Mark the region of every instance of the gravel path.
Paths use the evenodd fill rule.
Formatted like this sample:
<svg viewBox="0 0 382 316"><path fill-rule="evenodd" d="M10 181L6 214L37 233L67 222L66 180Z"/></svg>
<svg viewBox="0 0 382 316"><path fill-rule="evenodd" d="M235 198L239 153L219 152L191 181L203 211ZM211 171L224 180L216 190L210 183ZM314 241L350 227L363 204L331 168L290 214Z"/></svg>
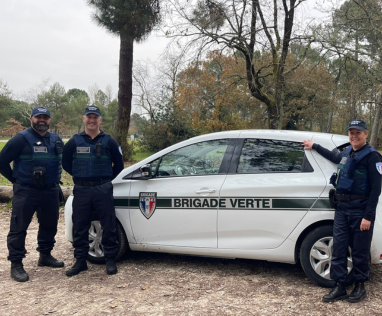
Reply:
<svg viewBox="0 0 382 316"><path fill-rule="evenodd" d="M38 254L35 250L38 225L35 217L29 228L26 245L28 252L24 265L30 277L30 282L18 283L10 279L10 264L6 259L7 255L6 238L9 226L9 210L5 210L5 205L0 205L0 315L82 315L247 315L382 315L382 265L372 267L372 281L367 284L368 298L360 303L337 302L333 304L321 303L321 297L327 293L327 289L320 288L307 279L299 266L259 261L215 259L150 253L134 253L118 263L119 274L108 276L103 265L89 265L89 270L71 278L65 277L65 270L74 263L72 245L65 239L63 218L60 219L56 246L52 254L57 258L65 261L66 268L55 269L37 266Z"/></svg>

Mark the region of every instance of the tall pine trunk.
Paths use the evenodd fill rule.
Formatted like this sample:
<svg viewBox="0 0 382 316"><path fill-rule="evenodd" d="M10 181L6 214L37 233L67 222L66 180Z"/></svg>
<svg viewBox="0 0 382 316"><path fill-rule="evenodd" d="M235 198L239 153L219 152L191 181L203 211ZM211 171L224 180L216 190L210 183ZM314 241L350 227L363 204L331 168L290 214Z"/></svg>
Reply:
<svg viewBox="0 0 382 316"><path fill-rule="evenodd" d="M133 37L121 31L120 38L120 47L119 70L119 74L118 109L116 127L116 138L122 149L124 160L129 162L132 158L132 146L129 146L128 141L128 132L131 112L132 94L132 81L133 59Z"/></svg>
<svg viewBox="0 0 382 316"><path fill-rule="evenodd" d="M381 116L382 98L382 94L379 98L377 103L376 104L376 112L372 128L370 141L370 145L375 148L377 144L378 133L379 127L378 129Z"/></svg>

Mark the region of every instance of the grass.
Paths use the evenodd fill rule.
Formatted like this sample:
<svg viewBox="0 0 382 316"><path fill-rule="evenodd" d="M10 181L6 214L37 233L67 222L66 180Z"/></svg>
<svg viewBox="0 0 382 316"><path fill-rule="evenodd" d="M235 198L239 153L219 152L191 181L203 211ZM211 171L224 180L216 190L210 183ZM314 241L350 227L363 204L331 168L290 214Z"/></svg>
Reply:
<svg viewBox="0 0 382 316"><path fill-rule="evenodd" d="M154 153L150 152L135 152L133 156L134 161L138 162L152 155Z"/></svg>

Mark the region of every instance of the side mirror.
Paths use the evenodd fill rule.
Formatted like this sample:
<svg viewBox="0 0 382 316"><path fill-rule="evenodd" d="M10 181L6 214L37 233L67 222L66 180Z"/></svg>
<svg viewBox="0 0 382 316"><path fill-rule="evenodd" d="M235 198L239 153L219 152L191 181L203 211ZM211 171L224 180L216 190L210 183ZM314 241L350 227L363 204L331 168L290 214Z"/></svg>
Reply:
<svg viewBox="0 0 382 316"><path fill-rule="evenodd" d="M151 165L149 164L147 164L142 166L141 165L140 170L142 177L147 178L151 178L152 174L151 173Z"/></svg>
<svg viewBox="0 0 382 316"><path fill-rule="evenodd" d="M146 164L135 170L132 174L131 179L136 180L147 180L152 178L151 167L151 165L150 164Z"/></svg>

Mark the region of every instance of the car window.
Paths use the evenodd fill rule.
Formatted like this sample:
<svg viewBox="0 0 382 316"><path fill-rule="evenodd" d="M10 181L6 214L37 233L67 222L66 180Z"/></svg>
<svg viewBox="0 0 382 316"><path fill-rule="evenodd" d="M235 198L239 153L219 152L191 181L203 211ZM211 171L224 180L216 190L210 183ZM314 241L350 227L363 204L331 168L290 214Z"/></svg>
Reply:
<svg viewBox="0 0 382 316"><path fill-rule="evenodd" d="M190 175L218 174L221 165L229 143L229 139L223 139L221 140L214 140L198 143L181 148L163 156L158 169L156 177L166 177Z"/></svg>
<svg viewBox="0 0 382 316"><path fill-rule="evenodd" d="M237 173L262 173L269 172L267 173L284 172L301 172L305 154L300 142L295 142L276 140L252 139L246 139L242 149L238 166Z"/></svg>

